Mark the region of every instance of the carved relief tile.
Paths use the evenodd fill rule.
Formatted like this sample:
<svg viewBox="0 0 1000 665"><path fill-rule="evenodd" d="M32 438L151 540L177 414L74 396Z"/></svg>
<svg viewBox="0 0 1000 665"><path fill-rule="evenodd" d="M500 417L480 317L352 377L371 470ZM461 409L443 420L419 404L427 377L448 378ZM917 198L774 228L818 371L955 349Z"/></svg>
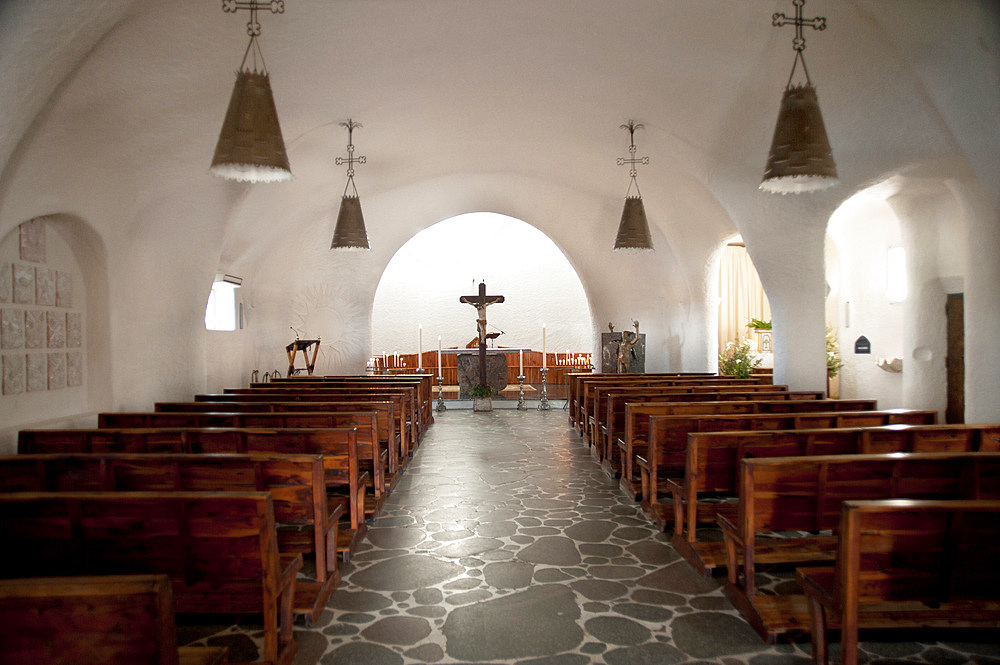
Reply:
<svg viewBox="0 0 1000 665"><path fill-rule="evenodd" d="M75 387L83 385L83 354L80 352L72 352L67 354L66 380L69 387Z"/></svg>
<svg viewBox="0 0 1000 665"><path fill-rule="evenodd" d="M22 264L14 264L13 273L14 286L13 287L13 302L19 304L34 304L35 300L35 271L33 266Z"/></svg>
<svg viewBox="0 0 1000 665"><path fill-rule="evenodd" d="M48 389L51 390L61 389L66 387L66 353L48 353Z"/></svg>
<svg viewBox="0 0 1000 665"><path fill-rule="evenodd" d="M60 307L73 307L73 278L71 273L60 271L56 271L56 305Z"/></svg>
<svg viewBox="0 0 1000 665"><path fill-rule="evenodd" d="M45 226L44 222L37 220L33 220L28 222L22 223L19 227L19 238L20 256L21 260L42 263L46 262L46 247Z"/></svg>
<svg viewBox="0 0 1000 665"><path fill-rule="evenodd" d="M34 392L44 391L48 389L48 355L45 353L31 353L27 355L27 392Z"/></svg>
<svg viewBox="0 0 1000 665"><path fill-rule="evenodd" d="M66 314L66 344L68 348L78 348L82 347L82 317L81 313L75 312L70 312Z"/></svg>
<svg viewBox="0 0 1000 665"><path fill-rule="evenodd" d="M38 349L45 348L47 339L47 322L45 310L28 310L24 312L25 318L25 347L28 349Z"/></svg>
<svg viewBox="0 0 1000 665"><path fill-rule="evenodd" d="M25 382L25 359L24 354L18 353L16 354L5 354L2 358L3 372L2 391L4 395L18 394L24 392Z"/></svg>
<svg viewBox="0 0 1000 665"><path fill-rule="evenodd" d="M7 349L23 349L25 344L24 315L23 310L7 309L0 310L0 348Z"/></svg>
<svg viewBox="0 0 1000 665"><path fill-rule="evenodd" d="M56 275L55 271L48 268L40 267L35 268L35 285L36 293L35 298L36 304L46 306L55 306L56 302Z"/></svg>
<svg viewBox="0 0 1000 665"><path fill-rule="evenodd" d="M4 262L0 262L0 303L7 303L12 302L13 274L13 267L11 263Z"/></svg>
<svg viewBox="0 0 1000 665"><path fill-rule="evenodd" d="M50 311L46 313L48 334L47 337L47 344L48 348L53 349L64 348L66 345L66 313Z"/></svg>

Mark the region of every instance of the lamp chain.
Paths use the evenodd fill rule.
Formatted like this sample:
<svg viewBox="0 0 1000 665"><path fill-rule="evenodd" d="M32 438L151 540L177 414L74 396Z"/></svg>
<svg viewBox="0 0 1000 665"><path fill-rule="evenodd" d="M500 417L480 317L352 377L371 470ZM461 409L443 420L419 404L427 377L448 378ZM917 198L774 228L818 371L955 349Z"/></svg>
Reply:
<svg viewBox="0 0 1000 665"><path fill-rule="evenodd" d="M641 194L636 180L637 174L636 164L649 165L649 157L636 158L636 147L634 143L634 133L636 129L644 129L644 125L635 123L632 119L619 127L628 131L630 136L629 154L629 158L618 158L616 163L620 166L625 165L629 165L630 184L626 194L627 198L634 185L636 191L636 195L641 198Z"/></svg>
<svg viewBox="0 0 1000 665"><path fill-rule="evenodd" d="M355 172L353 164L366 164L366 156L354 157L353 133L353 129L362 127L361 123L356 122L349 118L348 121L339 124L348 129L347 157L335 157L335 163L337 166L347 164L348 167L347 172L348 178L344 194L346 197L348 188L353 188L354 197L358 196L357 190L353 180Z"/></svg>
<svg viewBox="0 0 1000 665"><path fill-rule="evenodd" d="M790 18L780 12L772 14L772 26L779 27L790 24L794 25L796 33L792 43L796 54L786 88L790 87L797 65L801 61L808 85L812 85L804 57L805 43L803 32L803 27L807 26L819 31L826 30L826 17L816 17L809 19L804 19L801 13L806 0L792 0L795 10L795 18Z"/></svg>

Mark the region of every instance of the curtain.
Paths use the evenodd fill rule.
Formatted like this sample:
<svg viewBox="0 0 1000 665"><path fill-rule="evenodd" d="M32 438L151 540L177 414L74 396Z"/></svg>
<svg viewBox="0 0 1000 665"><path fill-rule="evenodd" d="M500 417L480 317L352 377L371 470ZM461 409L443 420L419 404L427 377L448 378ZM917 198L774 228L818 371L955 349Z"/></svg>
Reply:
<svg viewBox="0 0 1000 665"><path fill-rule="evenodd" d="M724 249L720 265L719 295L720 299L719 312L719 348L721 352L729 341L753 336L747 326L751 319L755 318L767 321L772 320L769 304L756 270L745 248L739 245L729 245Z"/></svg>

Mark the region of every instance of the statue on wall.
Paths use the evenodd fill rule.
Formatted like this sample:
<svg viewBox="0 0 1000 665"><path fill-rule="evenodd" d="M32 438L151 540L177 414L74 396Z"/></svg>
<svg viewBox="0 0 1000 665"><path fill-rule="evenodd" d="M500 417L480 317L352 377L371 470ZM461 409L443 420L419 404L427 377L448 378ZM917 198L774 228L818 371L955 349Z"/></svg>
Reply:
<svg viewBox="0 0 1000 665"><path fill-rule="evenodd" d="M640 339L639 330L639 322L634 319L633 324L635 329L635 333L631 334L627 331L622 331L618 349L617 359L618 373L628 373L630 365L631 358L635 356L633 348Z"/></svg>

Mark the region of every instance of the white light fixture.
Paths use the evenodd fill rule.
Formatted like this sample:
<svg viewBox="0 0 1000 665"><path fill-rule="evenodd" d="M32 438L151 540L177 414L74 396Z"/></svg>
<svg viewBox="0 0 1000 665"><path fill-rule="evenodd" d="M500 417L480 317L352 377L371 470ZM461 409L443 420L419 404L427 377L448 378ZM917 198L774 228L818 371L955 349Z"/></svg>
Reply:
<svg viewBox="0 0 1000 665"><path fill-rule="evenodd" d="M630 181L614 247L614 251L650 251L654 249L642 200L637 183L637 164L647 165L650 157L636 158L636 147L634 143L634 133L636 129L642 129L643 125L635 123L630 119L626 124L621 125L621 129L626 129L630 136L629 158L618 158L617 162L619 166L628 164L630 168ZM636 194L631 194L634 185Z"/></svg>
<svg viewBox="0 0 1000 665"><path fill-rule="evenodd" d="M784 91L764 174L760 189L767 192L784 194L820 191L838 183L837 171L819 105L815 88L812 84L804 58L805 41L801 28L808 26L818 30L826 29L826 17L803 19L802 10L805 0L793 0L796 14L794 18L788 18L782 13L772 14L772 25L778 27L793 23L797 32L792 44L796 52L791 73ZM807 83L800 85L791 84L800 60Z"/></svg>
<svg viewBox="0 0 1000 665"><path fill-rule="evenodd" d="M360 200L354 181L354 164L366 164L366 156L354 157L353 130L362 126L350 119L345 123L339 123L348 130L347 158L337 157L334 162L338 165L346 164L348 168L347 173L348 177L341 203L330 249L361 251L369 251L370 247L365 227Z"/></svg>
<svg viewBox="0 0 1000 665"><path fill-rule="evenodd" d="M268 8L275 14L284 12L284 0L261 2L254 0L223 0L223 11L229 13L244 9L250 11L250 20L247 25L250 40L240 67L209 171L226 179L251 182L274 182L290 180L292 176L281 132L268 74L257 39L261 33L257 15L259 9Z"/></svg>

